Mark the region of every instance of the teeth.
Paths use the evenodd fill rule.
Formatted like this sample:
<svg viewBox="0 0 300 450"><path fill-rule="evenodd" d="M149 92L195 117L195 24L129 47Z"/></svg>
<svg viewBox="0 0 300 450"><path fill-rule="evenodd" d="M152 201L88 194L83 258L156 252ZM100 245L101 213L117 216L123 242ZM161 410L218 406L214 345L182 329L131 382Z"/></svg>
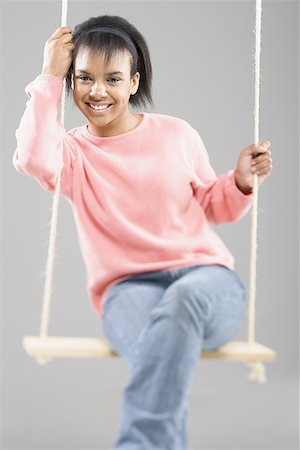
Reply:
<svg viewBox="0 0 300 450"><path fill-rule="evenodd" d="M101 105L97 106L95 105L89 104L90 107L96 110L102 110L107 108L111 105Z"/></svg>

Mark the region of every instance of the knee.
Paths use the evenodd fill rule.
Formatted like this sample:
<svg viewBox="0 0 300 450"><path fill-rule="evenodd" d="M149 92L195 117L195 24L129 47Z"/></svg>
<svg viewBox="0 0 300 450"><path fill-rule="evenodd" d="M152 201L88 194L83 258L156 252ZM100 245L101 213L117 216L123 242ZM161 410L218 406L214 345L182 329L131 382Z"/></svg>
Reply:
<svg viewBox="0 0 300 450"><path fill-rule="evenodd" d="M198 334L203 332L205 325L209 320L211 315L211 307L207 294L198 290L196 296L195 289L190 284L181 282L181 283L171 285L165 293L161 300L160 304L151 313L153 319L164 316L172 319L179 324L188 333L195 332Z"/></svg>

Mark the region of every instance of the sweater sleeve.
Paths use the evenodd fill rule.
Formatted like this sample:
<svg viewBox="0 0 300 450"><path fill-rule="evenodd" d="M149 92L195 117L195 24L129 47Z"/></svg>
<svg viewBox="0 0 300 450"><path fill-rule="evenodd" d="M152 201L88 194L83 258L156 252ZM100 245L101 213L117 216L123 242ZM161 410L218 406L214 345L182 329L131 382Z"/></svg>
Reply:
<svg viewBox="0 0 300 450"><path fill-rule="evenodd" d="M213 223L218 224L237 221L244 217L251 207L253 200L253 194L244 194L237 186L235 182L234 170L230 170L224 174L217 177L215 172L210 163L207 151L201 138L196 130L192 128L193 137L192 152L194 160L194 166L196 174L196 178L193 187L194 194L200 204L204 210L209 221Z"/></svg>
<svg viewBox="0 0 300 450"><path fill-rule="evenodd" d="M72 182L72 151L69 140L64 128L61 125L57 117L58 107L60 103L63 86L63 80L55 75L49 74L40 74L30 83L25 87L25 91L29 98L27 102L25 111L21 119L19 127L15 132L17 143L17 147L13 155L13 164L17 172L33 177L46 190L52 192L55 190L55 182L61 170L61 194L70 199L72 194L71 190Z"/></svg>

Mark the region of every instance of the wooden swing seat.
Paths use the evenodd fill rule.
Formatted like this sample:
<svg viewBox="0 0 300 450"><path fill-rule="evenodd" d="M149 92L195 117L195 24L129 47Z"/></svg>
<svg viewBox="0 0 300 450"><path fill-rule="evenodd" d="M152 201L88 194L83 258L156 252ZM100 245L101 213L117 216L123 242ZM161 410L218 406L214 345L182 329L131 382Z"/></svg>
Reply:
<svg viewBox="0 0 300 450"><path fill-rule="evenodd" d="M25 336L23 339L23 347L28 355L34 357L38 360L46 362L54 358L95 358L119 356L110 346L107 340L103 339L91 338L61 337L49 337L42 338L39 336ZM217 349L209 351L203 351L198 357L209 359L216 359L247 362L272 361L275 359L276 355L275 351L263 345L256 342L250 344L245 341L232 341Z"/></svg>

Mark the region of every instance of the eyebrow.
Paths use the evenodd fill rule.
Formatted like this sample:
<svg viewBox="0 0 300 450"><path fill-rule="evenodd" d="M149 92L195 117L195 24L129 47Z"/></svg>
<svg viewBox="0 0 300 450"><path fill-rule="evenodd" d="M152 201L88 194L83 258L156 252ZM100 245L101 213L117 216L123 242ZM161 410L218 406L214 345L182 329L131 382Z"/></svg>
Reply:
<svg viewBox="0 0 300 450"><path fill-rule="evenodd" d="M105 73L106 76L117 75L124 75L123 72L119 71L113 71L115 72L111 72ZM76 70L76 72L89 75L93 75L92 74L85 70Z"/></svg>

